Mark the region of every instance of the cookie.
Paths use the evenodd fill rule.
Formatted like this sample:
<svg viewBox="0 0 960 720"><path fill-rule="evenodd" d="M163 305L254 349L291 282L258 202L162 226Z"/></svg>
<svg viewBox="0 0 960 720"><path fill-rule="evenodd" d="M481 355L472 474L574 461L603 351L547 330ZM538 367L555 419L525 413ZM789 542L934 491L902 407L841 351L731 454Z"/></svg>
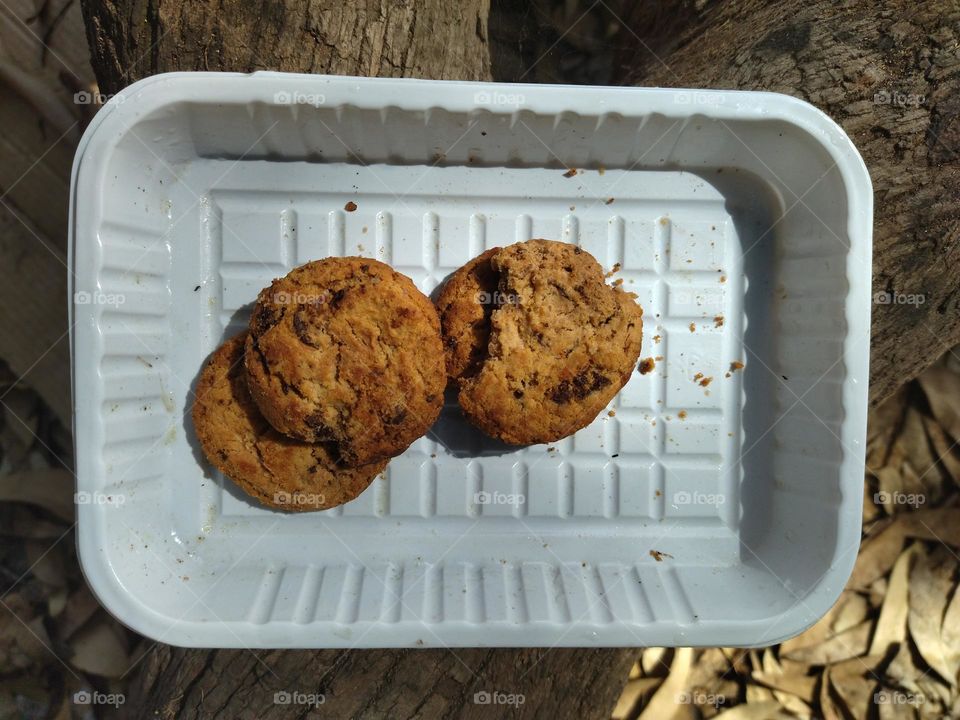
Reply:
<svg viewBox="0 0 960 720"><path fill-rule="evenodd" d="M193 423L204 454L211 463L250 495L269 507L294 511L321 510L341 505L358 496L387 465L385 461L354 467L345 467L339 462L334 445L301 442L278 433L260 414L248 392L247 377L243 362L246 333L242 333L223 344L211 357L201 374L192 411Z"/></svg>
<svg viewBox="0 0 960 720"><path fill-rule="evenodd" d="M491 254L486 261L496 278L496 293L486 329L467 327L462 320L473 323L484 313L480 307L468 311L457 306L464 301L456 287L470 287L470 278L457 279L448 296L461 299L448 305L443 332L447 349L447 365L459 387L459 402L466 417L484 432L509 444L553 443L590 424L630 377L641 353L642 311L633 294L607 284L601 266L588 252L568 243L537 239L512 245ZM464 337L477 343L465 352L461 347Z"/></svg>
<svg viewBox="0 0 960 720"><path fill-rule="evenodd" d="M445 283L437 299L437 306L443 331L443 337L446 369L448 377L458 385L463 378L475 376L482 366L489 338L490 318L498 298L499 275L491 266L491 259L501 248L495 247L481 254L456 271Z"/></svg>
<svg viewBox="0 0 960 720"><path fill-rule="evenodd" d="M408 278L375 259L353 257L333 257L302 265L261 291L251 317L245 359L251 395L266 419L279 431L302 440L334 442L344 462L356 466L397 455L425 433L440 414L446 380L438 315L432 303Z"/></svg>

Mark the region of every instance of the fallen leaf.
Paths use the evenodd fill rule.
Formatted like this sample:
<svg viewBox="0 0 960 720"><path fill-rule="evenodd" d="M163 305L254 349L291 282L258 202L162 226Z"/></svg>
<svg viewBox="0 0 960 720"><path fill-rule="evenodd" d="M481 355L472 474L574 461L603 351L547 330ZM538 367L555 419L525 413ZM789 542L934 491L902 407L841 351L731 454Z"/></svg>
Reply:
<svg viewBox="0 0 960 720"><path fill-rule="evenodd" d="M803 647L786 653L782 652L782 656L789 659L814 665L821 665L833 663L866 653L873 622L868 621L846 631L832 636L822 642L807 647Z"/></svg>
<svg viewBox="0 0 960 720"><path fill-rule="evenodd" d="M714 717L724 720L795 720L794 716L784 711L776 701L770 702L741 704L721 712Z"/></svg>
<svg viewBox="0 0 960 720"><path fill-rule="evenodd" d="M960 647L949 648L943 641L940 634L941 625L950 595L953 590L957 564L950 551L942 546L936 546L928 554L918 547L916 559L909 576L909 601L908 624L909 632L924 660L948 683L955 686L957 664L960 657Z"/></svg>
<svg viewBox="0 0 960 720"><path fill-rule="evenodd" d="M906 639L908 607L908 580L914 552L913 547L909 547L900 554L895 563L888 582L887 590L875 628L869 651L871 655L885 653L891 644L902 642Z"/></svg>
<svg viewBox="0 0 960 720"><path fill-rule="evenodd" d="M634 710L638 702L645 701L655 689L664 681L660 678L641 678L628 681L622 692L612 713L612 720L623 720L633 716Z"/></svg>
<svg viewBox="0 0 960 720"><path fill-rule="evenodd" d="M941 362L927 369L918 379L919 383L925 394L933 415L948 434L956 441L960 441L960 375Z"/></svg>
<svg viewBox="0 0 960 720"><path fill-rule="evenodd" d="M678 701L687 685L688 677L690 673L694 652L693 648L686 647L676 649L666 680L660 685L651 698L644 706L638 720L669 720L678 713Z"/></svg>
<svg viewBox="0 0 960 720"><path fill-rule="evenodd" d="M130 660L125 640L121 635L122 631L113 619L102 612L97 614L72 637L70 644L74 650L70 661L73 666L85 672L110 678L117 678L127 671L130 665Z"/></svg>

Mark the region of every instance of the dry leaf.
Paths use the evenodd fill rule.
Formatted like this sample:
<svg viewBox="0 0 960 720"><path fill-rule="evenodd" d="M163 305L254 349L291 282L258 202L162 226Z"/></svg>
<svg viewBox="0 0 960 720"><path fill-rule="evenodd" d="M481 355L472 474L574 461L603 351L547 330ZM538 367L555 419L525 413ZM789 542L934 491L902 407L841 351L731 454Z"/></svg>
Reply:
<svg viewBox="0 0 960 720"><path fill-rule="evenodd" d="M956 482L960 482L960 459L954 447L954 441L949 438L942 427L935 420L924 417L924 426L938 460L949 475Z"/></svg>
<svg viewBox="0 0 960 720"><path fill-rule="evenodd" d="M638 720L669 720L677 715L679 710L678 701L687 686L687 682L691 669L694 652L693 648L678 648L675 652L673 661L666 679L658 688L648 703L644 705Z"/></svg>
<svg viewBox="0 0 960 720"><path fill-rule="evenodd" d="M612 713L612 720L623 720L632 716L638 702L647 700L652 692L664 681L659 678L642 678L630 680L624 688Z"/></svg>
<svg viewBox="0 0 960 720"><path fill-rule="evenodd" d="M830 668L828 667L823 670L820 683L820 710L823 720L846 720L842 708L834 698L832 684L830 680Z"/></svg>
<svg viewBox="0 0 960 720"><path fill-rule="evenodd" d="M866 599L858 593L846 591L842 593L837 612L830 623L832 632L839 633L858 625L866 619L869 611L869 606Z"/></svg>
<svg viewBox="0 0 960 720"><path fill-rule="evenodd" d="M906 635L906 626L908 611L908 580L914 551L912 546L902 552L894 565L870 646L869 654L881 654L887 651L891 644L904 642Z"/></svg>
<svg viewBox="0 0 960 720"><path fill-rule="evenodd" d="M50 544L45 544L33 541L27 541L24 545L30 574L46 584L56 587L65 587L67 579L63 555L63 545L58 543Z"/></svg>
<svg viewBox="0 0 960 720"><path fill-rule="evenodd" d="M960 441L960 375L947 367L941 362L932 366L921 375L918 379L920 385L926 395L932 414L948 434L956 441Z"/></svg>
<svg viewBox="0 0 960 720"><path fill-rule="evenodd" d="M820 665L834 663L866 653L873 622L865 622L849 630L831 637L815 645L799 648L790 652L782 653L783 657L800 662L804 662L813 665Z"/></svg>
<svg viewBox="0 0 960 720"><path fill-rule="evenodd" d="M874 680L857 677L847 677L840 681L835 677L831 669L830 681L832 690L850 715L855 718L867 718L868 710L873 705L873 696L878 683Z"/></svg>
<svg viewBox="0 0 960 720"><path fill-rule="evenodd" d="M960 656L960 647L948 647L943 641L940 634L941 625L950 595L954 588L954 578L958 564L948 549L938 545L928 554L918 547L917 556L909 577L909 601L908 624L910 634L924 660L945 680L952 685L956 685L956 673Z"/></svg>
<svg viewBox="0 0 960 720"><path fill-rule="evenodd" d="M742 704L723 711L716 716L717 720L796 720L793 716L783 711L777 702L771 702Z"/></svg>
<svg viewBox="0 0 960 720"><path fill-rule="evenodd" d="M106 677L115 678L122 676L131 665L125 640L122 636L122 631L113 619L101 612L96 615L73 636L70 643L74 651L70 661L73 666L85 672Z"/></svg>
<svg viewBox="0 0 960 720"><path fill-rule="evenodd" d="M641 655L640 664L644 676L649 677L653 676L660 677L664 677L669 670L669 666L666 662L667 648L659 647L645 648Z"/></svg>
<svg viewBox="0 0 960 720"><path fill-rule="evenodd" d="M100 606L90 591L86 584L81 584L75 592L70 595L65 608L58 620L58 626L59 636L64 639L69 639L72 634L88 621Z"/></svg>
<svg viewBox="0 0 960 720"><path fill-rule="evenodd" d="M754 671L751 676L753 680L770 688L797 696L810 703L814 702L817 678L812 676L794 673L777 675L758 671Z"/></svg>
<svg viewBox="0 0 960 720"><path fill-rule="evenodd" d="M854 589L865 589L878 578L887 575L900 553L906 532L906 523L899 517L891 521L889 520L882 521L868 531L868 537L861 545L856 562L847 586Z"/></svg>

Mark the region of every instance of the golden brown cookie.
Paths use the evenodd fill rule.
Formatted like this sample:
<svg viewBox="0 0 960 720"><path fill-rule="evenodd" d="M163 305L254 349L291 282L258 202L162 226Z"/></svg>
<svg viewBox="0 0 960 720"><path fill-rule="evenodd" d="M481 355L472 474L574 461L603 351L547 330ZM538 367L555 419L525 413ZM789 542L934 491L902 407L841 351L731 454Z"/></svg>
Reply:
<svg viewBox="0 0 960 720"><path fill-rule="evenodd" d="M341 505L358 496L387 465L387 460L349 469L338 462L335 448L329 443L307 443L290 438L275 431L258 411L247 389L247 376L243 361L246 333L242 333L223 344L211 357L201 374L192 411L194 426L204 453L210 462L245 491L263 504L274 508L294 511L321 510Z"/></svg>
<svg viewBox="0 0 960 720"><path fill-rule="evenodd" d="M251 317L245 359L251 395L264 416L279 431L303 440L334 442L343 461L354 466L397 455L428 430L440 413L446 379L438 318L435 308L410 279L377 260L355 257L331 257L298 267L260 293Z"/></svg>
<svg viewBox="0 0 960 720"><path fill-rule="evenodd" d="M537 239L512 245L491 254L486 262L496 278L496 292L487 330L465 326L484 316L481 308L468 311L451 302L443 329L448 355L447 362L459 384L459 402L468 419L486 433L513 445L556 441L589 424L629 379L641 351L642 311L633 294L607 284L601 266L588 252L568 243ZM470 286L472 269L462 278L451 278L455 288L444 288L448 297L460 297L459 285ZM462 338L474 339L476 344L464 353ZM453 347L460 355L450 359ZM471 358L465 364L459 357Z"/></svg>
<svg viewBox="0 0 960 720"><path fill-rule="evenodd" d="M447 376L458 385L462 378L473 376L479 371L485 358L490 329L490 317L497 301L499 276L492 268L491 259L501 248L494 247L481 254L456 271L446 282L437 299L437 303L443 335Z"/></svg>

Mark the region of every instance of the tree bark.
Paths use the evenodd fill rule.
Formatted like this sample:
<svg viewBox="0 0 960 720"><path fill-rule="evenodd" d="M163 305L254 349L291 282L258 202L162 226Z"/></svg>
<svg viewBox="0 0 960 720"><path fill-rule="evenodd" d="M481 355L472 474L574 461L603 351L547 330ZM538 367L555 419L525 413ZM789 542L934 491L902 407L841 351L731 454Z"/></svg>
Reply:
<svg viewBox="0 0 960 720"><path fill-rule="evenodd" d="M707 3L699 15L691 1L677 1L676 12L653 12L651 4L640 4L620 35L628 49L621 58L621 82L638 85L766 90L788 93L812 102L841 124L861 152L873 179L875 198L873 289L894 301L873 304L871 356L871 402L876 405L960 341L960 148L960 5L955 0L871 2L737 0ZM922 303L898 302L920 296Z"/></svg>
<svg viewBox="0 0 960 720"><path fill-rule="evenodd" d="M510 649L266 651L224 650L185 650L159 645L144 659L122 711L129 717L154 717L160 720L198 720L202 718L273 720L284 718L460 718L609 718L636 654L634 650ZM476 702L483 693L500 693L501 704ZM522 705L502 704L511 695L522 698Z"/></svg>

